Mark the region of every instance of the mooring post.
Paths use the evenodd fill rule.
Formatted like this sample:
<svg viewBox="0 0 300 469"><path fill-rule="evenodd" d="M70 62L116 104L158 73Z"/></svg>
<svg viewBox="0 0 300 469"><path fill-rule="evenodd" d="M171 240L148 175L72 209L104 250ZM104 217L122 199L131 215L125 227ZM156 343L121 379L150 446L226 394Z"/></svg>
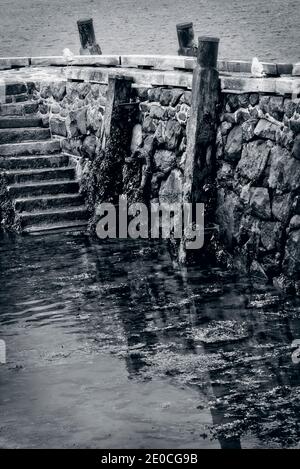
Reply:
<svg viewBox="0 0 300 469"><path fill-rule="evenodd" d="M181 23L176 25L178 39L179 47L178 51L178 55L183 56L197 56L197 48L194 42L194 37L193 22L187 23Z"/></svg>
<svg viewBox="0 0 300 469"><path fill-rule="evenodd" d="M77 21L78 28L81 46L80 51L80 55L101 55L102 53L100 46L96 43L95 32L94 33L93 18L87 19L81 19Z"/></svg>
<svg viewBox="0 0 300 469"><path fill-rule="evenodd" d="M118 201L118 195L122 193L122 169L126 158L129 154L132 135L132 129L134 124L132 116L136 108L135 103L131 103L133 77L115 75L111 74L108 80L108 85L105 110L102 131L102 140L101 145L103 157L99 171L101 181L100 198L104 201Z"/></svg>
<svg viewBox="0 0 300 469"><path fill-rule="evenodd" d="M187 131L187 146L184 173L183 196L184 202L193 203L206 203L210 196L204 188L212 179L214 168L214 151L216 135L217 119L217 105L219 101L219 74L217 70L217 63L219 39L211 37L199 37L198 41L197 64L193 72L192 93L192 98L190 114ZM185 241L181 243L180 261L185 262L186 258ZM205 214L209 207L205 206Z"/></svg>

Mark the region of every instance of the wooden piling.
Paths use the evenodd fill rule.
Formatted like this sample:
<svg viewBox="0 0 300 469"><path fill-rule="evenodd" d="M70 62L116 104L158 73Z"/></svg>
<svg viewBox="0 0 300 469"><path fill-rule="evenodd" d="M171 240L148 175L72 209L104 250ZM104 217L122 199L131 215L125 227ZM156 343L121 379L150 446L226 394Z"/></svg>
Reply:
<svg viewBox="0 0 300 469"><path fill-rule="evenodd" d="M178 39L179 47L178 51L178 55L183 56L196 56L197 54L197 48L194 42L194 36L193 23L191 22L189 23L181 23L176 25Z"/></svg>
<svg viewBox="0 0 300 469"><path fill-rule="evenodd" d="M207 204L212 195L207 192L207 185L212 182L214 167L214 148L216 136L217 122L217 105L219 101L219 74L217 70L217 62L219 39L211 37L198 37L198 43L197 64L193 72L192 95L192 99L190 115L187 131L187 146L184 173L183 196L184 202L193 203L205 203L205 215L209 208ZM181 243L180 258L181 262L186 262L185 240Z"/></svg>
<svg viewBox="0 0 300 469"><path fill-rule="evenodd" d="M131 77L111 74L109 77L106 104L102 130L102 140L101 144L103 156L99 172L101 182L99 182L100 192L100 199L105 202L110 201L118 204L118 197L122 192L122 170L125 160L130 155L130 147L132 135L132 129L134 124L132 116L136 109L135 104L131 103L132 87L133 80Z"/></svg>
<svg viewBox="0 0 300 469"><path fill-rule="evenodd" d="M95 32L94 33L93 18L87 19L81 19L77 21L78 28L81 46L80 51L80 55L101 55L102 53L100 46L96 43Z"/></svg>

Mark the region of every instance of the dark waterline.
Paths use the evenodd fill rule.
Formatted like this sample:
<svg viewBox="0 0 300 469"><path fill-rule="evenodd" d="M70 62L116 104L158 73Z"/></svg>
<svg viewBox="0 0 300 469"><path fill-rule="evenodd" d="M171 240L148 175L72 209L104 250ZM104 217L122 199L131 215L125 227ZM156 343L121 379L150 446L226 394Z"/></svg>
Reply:
<svg viewBox="0 0 300 469"><path fill-rule="evenodd" d="M176 34L176 22L193 21L196 35L209 35L221 37L219 57L223 58L248 60L255 56L266 61L296 62L300 60L299 53L300 45L299 28L300 6L299 0L204 0L151 0L71 0L67 2L60 0L0 0L1 14L0 25L0 56L22 56L61 55L64 48L68 47L76 54L80 49L76 22L79 18L93 17L97 39L105 54L176 54L178 46Z"/></svg>
<svg viewBox="0 0 300 469"><path fill-rule="evenodd" d="M165 245L126 241L95 242L82 235L53 235L42 237L2 237L0 244L1 277L0 310L0 338L7 342L7 364L0 367L0 447L98 447L102 448L131 447L157 448L220 447L295 447L299 440L300 381L299 366L292 362L292 341L300 337L299 302L292 299L284 300L271 288L252 284L246 279L237 279L222 271L197 268L181 269L173 265Z"/></svg>

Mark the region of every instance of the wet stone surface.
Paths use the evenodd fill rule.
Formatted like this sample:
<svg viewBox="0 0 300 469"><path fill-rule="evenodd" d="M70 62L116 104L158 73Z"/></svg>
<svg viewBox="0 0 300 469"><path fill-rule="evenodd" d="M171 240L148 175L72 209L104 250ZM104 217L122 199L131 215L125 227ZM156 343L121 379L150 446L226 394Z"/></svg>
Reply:
<svg viewBox="0 0 300 469"><path fill-rule="evenodd" d="M146 448L295 447L299 446L300 372L294 340L300 339L300 301L293 298L285 298L272 288L216 269L191 268L187 270L173 266L165 245L128 241L98 242L81 235L53 235L46 237L0 237L1 272L0 313L0 338L7 342L7 363L0 366L0 447L90 447L115 448L142 447Z"/></svg>

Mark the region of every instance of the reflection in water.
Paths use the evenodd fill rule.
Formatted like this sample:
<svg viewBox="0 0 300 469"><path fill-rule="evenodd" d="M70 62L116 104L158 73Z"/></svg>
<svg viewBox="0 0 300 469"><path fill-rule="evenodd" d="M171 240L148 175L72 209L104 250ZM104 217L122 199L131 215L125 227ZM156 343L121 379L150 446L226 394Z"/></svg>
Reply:
<svg viewBox="0 0 300 469"><path fill-rule="evenodd" d="M300 365L292 362L292 342L300 336L300 302L295 299L283 299L272 288L255 284L216 269L180 268L171 262L164 244L133 241L92 241L84 235L53 235L46 237L3 237L0 242L1 264L0 321L0 337L6 339L8 350L8 364L0 368L0 404L1 414L0 446L26 446L151 447L215 447L217 442L222 448L296 446L299 440ZM38 434L31 426L33 421L38 427Z"/></svg>

